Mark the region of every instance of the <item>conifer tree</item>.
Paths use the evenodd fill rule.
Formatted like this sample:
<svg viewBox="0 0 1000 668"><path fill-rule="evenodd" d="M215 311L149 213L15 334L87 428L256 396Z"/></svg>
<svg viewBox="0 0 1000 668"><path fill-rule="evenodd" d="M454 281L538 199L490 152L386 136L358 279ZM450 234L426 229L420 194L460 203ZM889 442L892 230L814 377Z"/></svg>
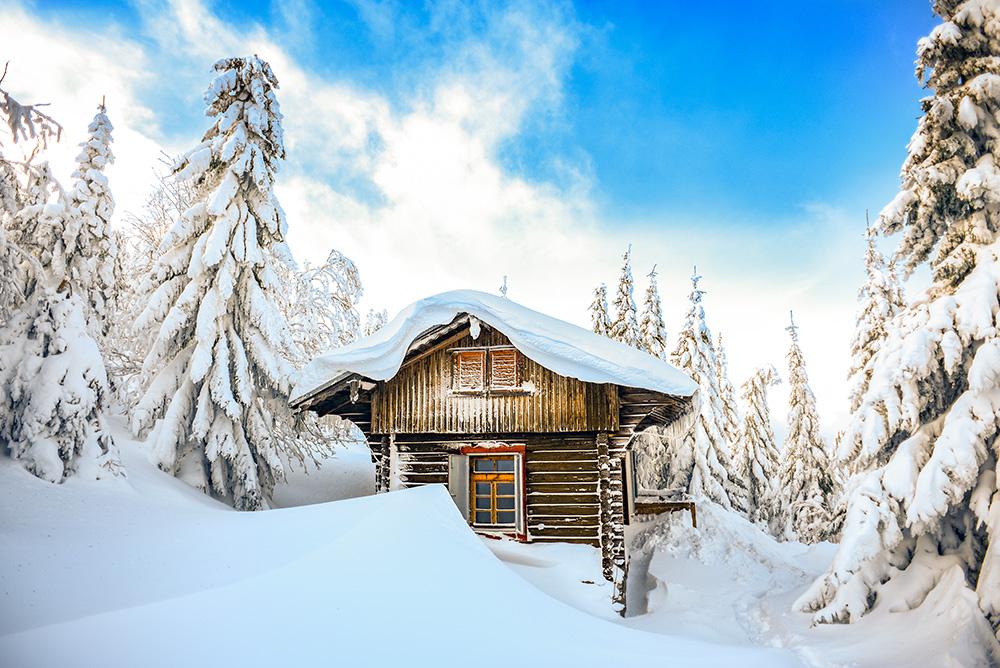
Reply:
<svg viewBox="0 0 1000 668"><path fill-rule="evenodd" d="M740 419L733 386L729 378L728 371L727 355L724 346L721 332L716 338L716 373L720 394L720 398L723 411L722 416L722 424L727 443L734 446L740 439Z"/></svg>
<svg viewBox="0 0 1000 668"><path fill-rule="evenodd" d="M610 334L611 338L636 348L640 348L640 343L637 319L637 309L634 297L634 284L631 266L631 246L629 246L623 257L623 264L615 302L615 317L611 325Z"/></svg>
<svg viewBox="0 0 1000 668"><path fill-rule="evenodd" d="M1000 130L1000 97L995 64L1000 58L1000 14L993 4L978 0L938 0L933 9L944 21L918 43L916 76L930 90L901 171L901 190L878 216L882 233L902 233L896 254L909 271L928 263L933 283L925 293L905 306L890 324L885 340L871 360L871 380L844 433L839 457L860 462L865 470L852 479L841 547L830 567L796 603L820 621L854 621L868 610L886 586L910 592L909 605L916 606L939 579L948 576L975 589L981 609L995 630L1000 620L1000 497L997 482L1000 388L1000 342L996 320L1000 287L1000 176L995 149Z"/></svg>
<svg viewBox="0 0 1000 668"><path fill-rule="evenodd" d="M757 370L742 386L741 396L744 402L745 414L741 435L734 458L734 477L742 481L748 492L748 518L753 522L772 528L779 516L779 509L773 484L778 468L779 457L771 422L770 410L767 401L768 388L781 382L774 367L770 366Z"/></svg>
<svg viewBox="0 0 1000 668"><path fill-rule="evenodd" d="M112 128L103 101L88 129L88 139L80 145L82 150L77 159L78 164L73 176L75 183L72 194L73 236L62 240L65 261L72 286L86 300L88 319L92 330L101 340L107 333L114 308L115 270L117 242L110 226L114 208L114 202L104 170L114 159L110 146Z"/></svg>
<svg viewBox="0 0 1000 668"><path fill-rule="evenodd" d="M865 260L866 280L858 294L859 305L851 351L852 362L849 376L851 409L856 410L869 386L872 372L870 362L886 337L888 322L903 308L903 296L893 267L888 265L875 246L876 231L868 226L866 233L867 246Z"/></svg>
<svg viewBox="0 0 1000 668"><path fill-rule="evenodd" d="M21 163L26 181L22 188L12 163L0 153L0 176L4 193L0 215L0 263L2 267L2 312L0 316L0 442L8 453L34 475L51 482L61 482L71 475L102 477L104 473L121 473L116 447L102 420L108 386L101 353L84 326L84 307L80 296L71 293L68 271L57 242L74 237L76 220L69 197L53 178L47 164ZM14 143L32 136L37 140L36 151L45 147L48 137L58 140L62 127L28 105L21 105L0 89L5 102L0 107L0 117L9 129ZM22 128L31 126L33 135Z"/></svg>
<svg viewBox="0 0 1000 668"><path fill-rule="evenodd" d="M143 366L150 380L133 416L134 429L143 433L155 425L151 438L153 457L160 468L247 511L266 507L273 484L285 474L280 454L302 457L303 444L295 440L288 427L287 398L296 351L276 293L282 289L275 268L286 232L285 216L273 193L274 177L285 154L280 113L275 93L278 83L268 63L255 57L223 59L215 64L217 75L206 93L207 115L214 119L202 142L179 160L174 169L175 178L193 182L197 189L196 203L177 222L162 242L163 253L153 266L148 304L136 323L156 332Z"/></svg>
<svg viewBox="0 0 1000 668"><path fill-rule="evenodd" d="M791 340L788 356L790 387L788 425L777 481L782 517L780 529L786 539L796 539L805 543L814 543L828 539L831 525L834 485L829 458L820 433L820 425L813 394L809 386L803 355L798 343L798 328L792 319L788 328Z"/></svg>
<svg viewBox="0 0 1000 668"><path fill-rule="evenodd" d="M610 317L608 313L607 294L607 290L606 285L602 284L594 290L594 299L589 308L592 322L592 327L594 332L603 336L611 336L611 324Z"/></svg>
<svg viewBox="0 0 1000 668"><path fill-rule="evenodd" d="M648 276L649 282L645 296L639 329L641 347L655 357L665 360L666 354L666 338L667 334L662 315L661 301L658 290L656 269L655 264Z"/></svg>
<svg viewBox="0 0 1000 668"><path fill-rule="evenodd" d="M672 355L672 363L698 383L699 412L690 429L668 449L673 453L664 476L668 489L683 489L693 496L704 496L730 509L745 510L745 490L729 476L730 465L722 420L723 410L716 371L716 354L706 322L702 299L703 291L697 286L701 277L695 272L691 279L690 307L683 327L678 336L677 346Z"/></svg>
<svg viewBox="0 0 1000 668"><path fill-rule="evenodd" d="M83 304L78 296L70 294L66 282L57 288L48 284L49 277L43 273L21 308L0 330L0 436L12 458L20 460L28 471L49 482L61 482L73 474L100 478L106 470L116 475L121 472L117 450L104 422L108 385L102 357L95 341L87 333L83 315Z"/></svg>

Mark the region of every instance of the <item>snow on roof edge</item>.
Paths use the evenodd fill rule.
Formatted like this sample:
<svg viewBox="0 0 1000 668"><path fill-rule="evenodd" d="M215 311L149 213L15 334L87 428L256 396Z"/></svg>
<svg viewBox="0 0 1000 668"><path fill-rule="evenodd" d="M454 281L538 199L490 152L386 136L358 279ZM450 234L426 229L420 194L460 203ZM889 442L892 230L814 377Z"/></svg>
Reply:
<svg viewBox="0 0 1000 668"><path fill-rule="evenodd" d="M292 403L314 394L345 374L354 373L373 380L387 380L397 373L413 341L431 329L448 324L461 314L468 314L498 330L510 339L512 344L530 359L558 374L591 383L610 383L684 397L692 396L697 387L693 380L675 367L646 353L583 328L527 308L507 298L472 290L456 290L428 297L409 305L376 333L313 359L299 374L290 397Z"/></svg>

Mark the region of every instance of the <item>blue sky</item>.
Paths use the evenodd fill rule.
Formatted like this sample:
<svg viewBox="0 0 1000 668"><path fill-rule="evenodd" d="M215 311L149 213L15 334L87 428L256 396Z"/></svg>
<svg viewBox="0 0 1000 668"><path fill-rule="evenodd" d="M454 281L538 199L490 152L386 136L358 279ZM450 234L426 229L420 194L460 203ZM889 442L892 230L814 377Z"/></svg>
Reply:
<svg viewBox="0 0 1000 668"><path fill-rule="evenodd" d="M333 247L356 261L366 289L364 305L395 311L414 299L453 288L494 289L509 274L512 299L583 325L593 286L616 281L622 250L633 243L638 299L645 290L645 274L656 263L669 333L676 333L685 315L691 266L699 265L710 327L726 333L731 371L737 385L761 364L785 365L787 311L794 308L814 388L831 431L846 415L845 378L857 289L862 279L864 210L878 211L894 194L907 140L915 128L922 91L912 74L916 41L936 24L927 1L778 2L402 2L367 0L334 3L141 0L133 4L13 1L0 6L0 45L9 46L12 70L4 84L23 99L48 101L67 129L67 139L49 155L56 169L68 175L79 136L100 97L107 95L118 160L110 176L120 219L141 207L162 152L173 155L195 146L206 126L201 99L216 58L256 52L271 62L279 79L288 155L277 189L290 223L289 245L300 260L317 262Z"/></svg>
<svg viewBox="0 0 1000 668"><path fill-rule="evenodd" d="M914 45L935 23L928 3L911 0L884 1L843 0L814 2L722 2L707 11L701 3L628 1L555 4L539 12L571 25L577 44L560 101L546 104L502 149L499 157L506 168L534 179L558 181L563 163L582 163L593 172L596 201L618 221L649 225L678 212L699 213L707 206L750 224L776 225L801 203L818 200L856 208L879 208L894 192L897 171L916 116L920 90L913 76ZM470 39L488 39L487 3L438 3L270 2L212 2L215 15L236 25L262 24L283 37L283 45L311 70L377 91L402 106L422 83L422 73L447 61L451 48ZM140 32L143 4L108 2L43 2L34 7L42 15L72 15L86 23L114 22ZM183 114L165 120L165 131L184 131L199 114L197 91L188 91Z"/></svg>

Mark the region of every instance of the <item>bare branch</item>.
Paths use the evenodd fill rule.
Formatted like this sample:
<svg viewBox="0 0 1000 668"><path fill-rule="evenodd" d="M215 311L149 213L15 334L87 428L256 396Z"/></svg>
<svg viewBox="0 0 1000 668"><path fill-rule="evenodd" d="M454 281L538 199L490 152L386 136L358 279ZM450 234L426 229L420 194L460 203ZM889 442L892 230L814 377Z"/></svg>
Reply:
<svg viewBox="0 0 1000 668"><path fill-rule="evenodd" d="M50 116L40 111L39 107L46 106L50 103L21 104L6 91L0 88L0 114L8 127L14 143L30 139L34 140L43 148L47 148L48 138L54 138L57 142L61 140L62 125ZM5 77L9 66L9 60L4 67L4 72L0 79L1 83Z"/></svg>

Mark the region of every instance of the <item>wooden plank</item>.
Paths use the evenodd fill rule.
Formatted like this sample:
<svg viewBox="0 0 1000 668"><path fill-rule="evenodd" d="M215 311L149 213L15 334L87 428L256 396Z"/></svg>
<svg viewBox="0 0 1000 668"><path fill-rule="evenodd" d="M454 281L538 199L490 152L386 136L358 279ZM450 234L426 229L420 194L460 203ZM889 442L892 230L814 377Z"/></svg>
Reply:
<svg viewBox="0 0 1000 668"><path fill-rule="evenodd" d="M551 525L544 523L544 528L538 527L529 527L529 532L532 539L539 537L562 538L581 538L592 537L596 541L597 526L590 530L584 527L549 526Z"/></svg>
<svg viewBox="0 0 1000 668"><path fill-rule="evenodd" d="M596 459L582 460L558 461L538 461L533 458L528 457L525 465L529 475L533 473L552 472L576 472L591 471L596 469Z"/></svg>
<svg viewBox="0 0 1000 668"><path fill-rule="evenodd" d="M598 471L572 472L571 473L561 472L550 472L528 473L528 482L529 486L534 482L597 482L598 478Z"/></svg>
<svg viewBox="0 0 1000 668"><path fill-rule="evenodd" d="M600 511L599 503L583 504L539 504L532 501L528 505L528 510L529 516L540 515L545 515L561 517L574 517L581 516L596 517Z"/></svg>
<svg viewBox="0 0 1000 668"><path fill-rule="evenodd" d="M567 494L571 493L586 494L597 494L598 489L596 481L592 483L584 482L538 482L529 480L527 486L528 494Z"/></svg>
<svg viewBox="0 0 1000 668"><path fill-rule="evenodd" d="M553 543L557 542L562 543L583 544L598 547L600 542L595 538L584 536L574 537L570 536L564 537L553 537L530 534L530 542L545 543Z"/></svg>
<svg viewBox="0 0 1000 668"><path fill-rule="evenodd" d="M590 494L547 494L533 493L529 492L527 496L527 501L530 506L558 505L559 504L582 505L599 505L599 497L596 493Z"/></svg>
<svg viewBox="0 0 1000 668"><path fill-rule="evenodd" d="M593 516L529 516L528 521L528 527L534 531L544 531L548 529L567 528L575 528L581 532L586 531L594 531L596 534L600 524L599 520Z"/></svg>
<svg viewBox="0 0 1000 668"><path fill-rule="evenodd" d="M538 450L529 448L527 451L528 462L553 462L564 461L597 462L597 457L596 450L581 450L577 449L555 450Z"/></svg>

